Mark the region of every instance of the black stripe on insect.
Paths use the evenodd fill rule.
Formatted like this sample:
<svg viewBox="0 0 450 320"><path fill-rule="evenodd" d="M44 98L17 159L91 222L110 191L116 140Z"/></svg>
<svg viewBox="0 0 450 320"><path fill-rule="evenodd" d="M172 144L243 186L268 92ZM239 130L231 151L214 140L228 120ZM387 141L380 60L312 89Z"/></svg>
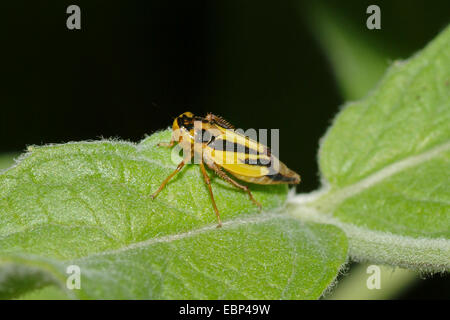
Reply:
<svg viewBox="0 0 450 320"><path fill-rule="evenodd" d="M264 158L250 159L246 158L248 159L244 159L244 161L241 161L241 163L258 166L271 167L271 163L270 158L268 159Z"/></svg>
<svg viewBox="0 0 450 320"><path fill-rule="evenodd" d="M250 148L241 144L226 140L220 139L218 139L207 145L218 151L224 151L240 153L248 154L253 155L258 155L258 151L252 148Z"/></svg>

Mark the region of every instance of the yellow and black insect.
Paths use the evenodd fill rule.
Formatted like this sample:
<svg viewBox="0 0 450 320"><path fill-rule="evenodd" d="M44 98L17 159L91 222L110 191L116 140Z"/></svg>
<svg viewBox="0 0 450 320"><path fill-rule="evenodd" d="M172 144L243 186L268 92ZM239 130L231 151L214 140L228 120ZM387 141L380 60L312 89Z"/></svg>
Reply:
<svg viewBox="0 0 450 320"><path fill-rule="evenodd" d="M204 165L205 164L221 178L235 187L245 191L249 196L251 201L261 209L260 203L256 201L248 187L239 183L231 178L226 172L243 181L251 183L267 185L272 184L299 184L300 176L285 165L273 155L268 147L251 139L247 136L236 132L231 124L219 116L209 114L205 117L194 116L191 112L185 112L176 118L173 122L171 142L167 143L159 143L158 146L173 147L177 142L183 150L183 159L176 168L162 183L156 192L151 195L152 199L156 197L169 181L183 168L186 163L190 163L192 158L198 160L203 177L209 191L213 207L218 220L218 227L221 226L220 214L216 205L209 178Z"/></svg>

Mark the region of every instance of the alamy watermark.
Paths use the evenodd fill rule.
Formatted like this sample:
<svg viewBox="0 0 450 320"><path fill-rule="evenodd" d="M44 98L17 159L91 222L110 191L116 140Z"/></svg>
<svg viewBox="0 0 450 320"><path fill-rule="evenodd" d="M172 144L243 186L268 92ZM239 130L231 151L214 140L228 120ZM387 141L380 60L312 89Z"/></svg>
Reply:
<svg viewBox="0 0 450 320"><path fill-rule="evenodd" d="M66 273L69 274L66 281L66 285L67 289L72 290L77 289L81 289L81 268L77 265L69 265L66 269Z"/></svg>
<svg viewBox="0 0 450 320"><path fill-rule="evenodd" d="M243 129L231 129L221 130L209 127L205 128L202 125L202 121L194 121L193 130L189 131L184 128L173 130L171 140L179 143L172 150L171 159L174 164L178 164L182 159L186 163L201 164L207 159L213 159L215 163L220 165L241 164L255 165L276 170L278 166L280 133L279 129L255 129L251 128L244 131ZM183 157L179 156L181 151L183 151ZM270 148L268 147L269 143L270 138Z"/></svg>
<svg viewBox="0 0 450 320"><path fill-rule="evenodd" d="M369 5L366 10L366 13L371 15L367 18L366 23L366 25L369 30L380 29L381 29L381 10L379 6L377 5Z"/></svg>
<svg viewBox="0 0 450 320"><path fill-rule="evenodd" d="M71 14L69 15L66 21L66 25L69 30L80 30L81 28L81 10L79 6L75 5L71 5L67 7L66 12L67 14Z"/></svg>
<svg viewBox="0 0 450 320"><path fill-rule="evenodd" d="M366 270L366 274L372 274L367 278L366 285L369 290L377 289L377 290L381 289L381 270L379 266L375 265L369 265Z"/></svg>

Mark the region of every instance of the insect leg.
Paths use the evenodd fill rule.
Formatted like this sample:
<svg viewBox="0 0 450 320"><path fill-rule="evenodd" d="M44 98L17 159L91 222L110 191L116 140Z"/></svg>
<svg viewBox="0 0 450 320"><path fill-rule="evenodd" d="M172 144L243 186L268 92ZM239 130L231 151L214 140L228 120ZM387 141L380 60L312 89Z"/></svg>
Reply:
<svg viewBox="0 0 450 320"><path fill-rule="evenodd" d="M206 171L203 163L200 163L201 172L202 172L204 179L209 191L213 206L214 210L218 220L218 224L217 226L218 228L222 226L220 215L215 202L212 190L209 177Z"/></svg>
<svg viewBox="0 0 450 320"><path fill-rule="evenodd" d="M158 146L167 147L171 147L176 143L174 142L176 141L172 140L169 142L161 142L156 145Z"/></svg>
<svg viewBox="0 0 450 320"><path fill-rule="evenodd" d="M151 195L151 198L153 199L157 198L156 197L170 180L172 178L182 169L185 164L185 160L184 160L180 162L177 167L162 183L156 192Z"/></svg>
<svg viewBox="0 0 450 320"><path fill-rule="evenodd" d="M230 177L219 167L216 164L212 163L207 163L208 167L213 170L218 176L229 183L235 187L244 191L249 195L251 201L257 206L258 206L260 210L262 207L260 203L254 199L253 195L248 187L237 182Z"/></svg>

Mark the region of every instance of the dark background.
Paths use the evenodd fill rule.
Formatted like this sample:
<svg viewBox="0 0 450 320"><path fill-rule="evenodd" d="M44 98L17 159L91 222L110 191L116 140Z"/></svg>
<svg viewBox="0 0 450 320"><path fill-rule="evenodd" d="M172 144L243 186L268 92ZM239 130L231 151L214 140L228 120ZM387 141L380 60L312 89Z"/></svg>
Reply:
<svg viewBox="0 0 450 320"><path fill-rule="evenodd" d="M319 140L345 99L339 90L331 67L308 22L310 1L104 1L19 1L2 1L1 85L0 94L0 152L21 151L31 144L57 143L103 137L116 137L137 142L147 134L169 126L174 117L187 110L199 115L211 112L221 115L239 128L280 128L280 159L303 176L298 192L307 192L319 187L316 154ZM368 42L380 43L389 60L408 57L421 48L448 24L450 15L450 1L323 1L331 12L338 14L365 33ZM449 296L449 276L421 282L419 289L412 289L403 298ZM372 31L365 29L366 9L371 3L382 7L382 30ZM81 30L67 30L66 25L66 7L75 3L81 7Z"/></svg>

